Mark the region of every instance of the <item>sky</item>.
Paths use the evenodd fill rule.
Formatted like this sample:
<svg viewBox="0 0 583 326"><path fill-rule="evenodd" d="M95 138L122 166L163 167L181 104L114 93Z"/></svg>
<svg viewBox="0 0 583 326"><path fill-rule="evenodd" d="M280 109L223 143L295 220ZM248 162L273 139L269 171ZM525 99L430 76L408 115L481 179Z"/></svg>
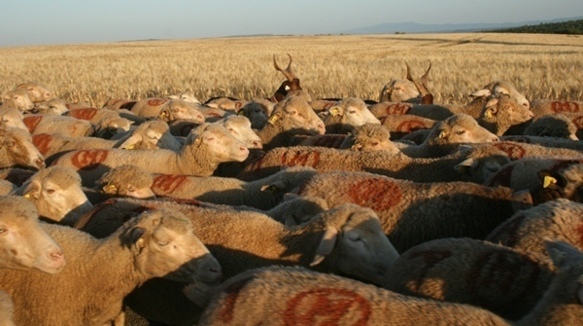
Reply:
<svg viewBox="0 0 583 326"><path fill-rule="evenodd" d="M386 23L412 22L430 24L455 23L500 23L545 20L583 16L583 0L577 0L399 0L290 0L286 1L262 0L86 0L0 0L0 47L31 45L94 43L151 39L187 39L259 34L316 34L339 33L355 28L371 26Z"/></svg>

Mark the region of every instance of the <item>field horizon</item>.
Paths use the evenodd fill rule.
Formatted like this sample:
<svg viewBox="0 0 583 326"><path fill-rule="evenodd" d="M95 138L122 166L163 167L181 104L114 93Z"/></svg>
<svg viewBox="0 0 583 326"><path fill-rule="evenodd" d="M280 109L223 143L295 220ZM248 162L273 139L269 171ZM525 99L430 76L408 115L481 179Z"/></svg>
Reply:
<svg viewBox="0 0 583 326"><path fill-rule="evenodd" d="M117 98L140 99L148 97L164 97L187 90L192 91L202 101L215 96L231 96L247 100L270 97L284 79L283 75L273 68L273 55L281 67L287 66L289 53L293 58L292 70L301 81L301 86L315 98L350 97L378 100L381 87L392 79L404 79L406 62L411 66L414 76L419 76L432 64L430 87L437 103L465 103L469 101L468 95L492 81L503 80L511 82L530 99L583 100L583 59L583 38L570 35L475 33L448 33L441 34L278 36L261 36L182 40L159 40L67 45L32 46L0 48L0 58L4 64L0 68L0 91L3 95L22 82L35 81L48 86L58 96L69 102L86 102L95 107L101 107L108 99Z"/></svg>

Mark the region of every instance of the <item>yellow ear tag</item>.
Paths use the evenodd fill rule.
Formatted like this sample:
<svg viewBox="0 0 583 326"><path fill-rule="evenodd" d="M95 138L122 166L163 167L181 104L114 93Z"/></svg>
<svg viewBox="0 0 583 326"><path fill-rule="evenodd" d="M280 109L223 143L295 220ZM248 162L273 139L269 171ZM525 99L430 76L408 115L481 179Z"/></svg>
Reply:
<svg viewBox="0 0 583 326"><path fill-rule="evenodd" d="M332 116L342 115L341 114L340 109L337 107L332 107L329 111Z"/></svg>
<svg viewBox="0 0 583 326"><path fill-rule="evenodd" d="M159 116L162 117L162 118L167 116L168 115L166 111L162 112L161 112Z"/></svg>
<svg viewBox="0 0 583 326"><path fill-rule="evenodd" d="M117 187L114 185L110 184L105 186L104 185L103 190L104 192L110 194L115 194L117 191Z"/></svg>
<svg viewBox="0 0 583 326"><path fill-rule="evenodd" d="M275 115L271 116L268 120L268 123L273 124L279 119L279 116Z"/></svg>
<svg viewBox="0 0 583 326"><path fill-rule="evenodd" d="M439 137L437 138L441 139L446 137L447 135L448 134L444 131L442 131L439 135Z"/></svg>
<svg viewBox="0 0 583 326"><path fill-rule="evenodd" d="M554 178L550 176L545 176L543 180L543 188L547 188L552 184L556 184L557 182L558 181Z"/></svg>
<svg viewBox="0 0 583 326"><path fill-rule="evenodd" d="M127 149L131 150L135 148L135 145L133 144L131 145L129 145L124 148Z"/></svg>
<svg viewBox="0 0 583 326"><path fill-rule="evenodd" d="M28 199L29 198L32 196L28 193L26 193L23 197Z"/></svg>
<svg viewBox="0 0 583 326"><path fill-rule="evenodd" d="M486 118L491 118L492 116L492 111L490 110L486 110L485 114L484 114Z"/></svg>

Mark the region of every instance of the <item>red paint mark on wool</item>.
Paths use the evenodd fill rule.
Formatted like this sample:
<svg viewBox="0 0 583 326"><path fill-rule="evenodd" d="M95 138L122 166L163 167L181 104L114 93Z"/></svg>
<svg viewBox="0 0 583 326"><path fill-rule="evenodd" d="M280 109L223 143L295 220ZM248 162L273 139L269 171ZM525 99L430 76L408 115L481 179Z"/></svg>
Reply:
<svg viewBox="0 0 583 326"><path fill-rule="evenodd" d="M109 152L108 150L80 150L74 153L71 159L72 163L75 167L81 169L93 169L99 164L106 160Z"/></svg>
<svg viewBox="0 0 583 326"><path fill-rule="evenodd" d="M352 202L358 205L370 208L377 212L381 212L389 209L401 201L402 195L401 189L396 182L382 178L366 178L363 180L352 183L347 193L347 195L351 198Z"/></svg>
<svg viewBox="0 0 583 326"><path fill-rule="evenodd" d="M24 117L23 120L24 123L28 129L31 134L32 134L40 122L43 118L42 114L37 116L32 116Z"/></svg>
<svg viewBox="0 0 583 326"><path fill-rule="evenodd" d="M233 318L233 314L235 305L241 290L247 283L253 279L251 275L250 277L244 278L233 283L226 287L223 292L227 295L223 301L222 308L218 313L218 317L222 322L227 323L231 322Z"/></svg>
<svg viewBox="0 0 583 326"><path fill-rule="evenodd" d="M578 117L572 120L572 121L578 129L582 129L583 127L583 116L578 116Z"/></svg>
<svg viewBox="0 0 583 326"><path fill-rule="evenodd" d="M577 102L569 101L554 101L552 102L551 103L551 110L554 112L558 113L565 112L570 113L579 112L580 108L579 109L579 105Z"/></svg>
<svg viewBox="0 0 583 326"><path fill-rule="evenodd" d="M35 135L32 135L32 141L35 146L44 157L47 153L50 147L50 145L53 140L54 139L52 135L48 134L39 134Z"/></svg>
<svg viewBox="0 0 583 326"><path fill-rule="evenodd" d="M304 152L300 152L284 151L281 157L281 166L303 166L316 167L318 164L320 159L320 155L318 151Z"/></svg>
<svg viewBox="0 0 583 326"><path fill-rule="evenodd" d="M502 142L491 145L497 148L506 153L511 160L517 160L523 158L526 152L525 149L521 146L505 142Z"/></svg>
<svg viewBox="0 0 583 326"><path fill-rule="evenodd" d="M449 257L453 254L449 251L441 250L424 250L426 251L414 252L408 255L410 260L414 260L420 258L423 260L423 266L416 280L416 290L418 291L421 287L426 276L429 270L433 268L437 263Z"/></svg>
<svg viewBox="0 0 583 326"><path fill-rule="evenodd" d="M427 127L422 121L413 119L414 120L409 120L401 122L397 127L396 130L398 132L402 132L409 133L416 130L421 129L427 129Z"/></svg>
<svg viewBox="0 0 583 326"><path fill-rule="evenodd" d="M170 194L177 190L186 181L187 177L183 175L160 175L155 177L152 187L153 192L158 195L160 194L164 195L166 194Z"/></svg>
<svg viewBox="0 0 583 326"><path fill-rule="evenodd" d="M400 103L395 103L386 107L385 112L390 115L401 115L405 114L410 110L412 106L408 104Z"/></svg>
<svg viewBox="0 0 583 326"><path fill-rule="evenodd" d="M162 99L156 98L155 99L151 99L147 101L147 105L150 106L158 106L162 105L168 101L166 99Z"/></svg>
<svg viewBox="0 0 583 326"><path fill-rule="evenodd" d="M354 291L344 289L326 288L319 288L301 292L288 301L286 309L283 316L285 326L302 325L343 325L362 326L367 325L372 310L369 301Z"/></svg>
<svg viewBox="0 0 583 326"><path fill-rule="evenodd" d="M84 120L91 120L97 114L98 110L99 109L93 108L83 108L81 109L77 109L69 111L69 116L79 119Z"/></svg>

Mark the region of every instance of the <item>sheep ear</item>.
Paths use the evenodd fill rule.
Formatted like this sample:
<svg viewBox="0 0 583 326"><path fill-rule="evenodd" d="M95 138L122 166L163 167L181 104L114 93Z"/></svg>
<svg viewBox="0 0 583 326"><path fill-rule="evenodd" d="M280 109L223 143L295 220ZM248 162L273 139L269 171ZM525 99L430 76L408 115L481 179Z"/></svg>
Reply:
<svg viewBox="0 0 583 326"><path fill-rule="evenodd" d="M510 95L507 89L499 86L500 85L494 86L493 93L499 95L497 94Z"/></svg>
<svg viewBox="0 0 583 326"><path fill-rule="evenodd" d="M102 188L105 193L110 194L116 194L117 192L117 188L116 186L112 184L108 184Z"/></svg>
<svg viewBox="0 0 583 326"><path fill-rule="evenodd" d="M29 199L33 198L34 199L39 199L40 197L42 187L41 186L40 182L36 181L32 181L29 185L25 187L23 193L23 197Z"/></svg>
<svg viewBox="0 0 583 326"><path fill-rule="evenodd" d="M289 214L287 213L283 215L283 221L285 226L288 227L292 227L297 225L297 223L296 221L291 214ZM323 257L322 260L324 259Z"/></svg>
<svg viewBox="0 0 583 326"><path fill-rule="evenodd" d="M280 118L281 114L278 112L274 112L268 120L267 122L272 125L276 123L281 117Z"/></svg>
<svg viewBox="0 0 583 326"><path fill-rule="evenodd" d="M329 109L329 113L333 116L342 116L344 111L342 107L338 106L335 106Z"/></svg>
<svg viewBox="0 0 583 326"><path fill-rule="evenodd" d="M235 109L237 109L237 110L241 108L243 106L242 102L238 101L239 102L235 102Z"/></svg>
<svg viewBox="0 0 583 326"><path fill-rule="evenodd" d="M484 115L487 118L491 118L496 115L497 111L496 107L489 107L485 110Z"/></svg>
<svg viewBox="0 0 583 326"><path fill-rule="evenodd" d="M285 189L286 184L282 181L278 181L271 184L264 185L261 187L261 191L272 193L276 193L278 191Z"/></svg>
<svg viewBox="0 0 583 326"><path fill-rule="evenodd" d="M454 166L454 170L459 173L461 174L465 174L467 173L469 169L475 169L479 163L477 159L471 158L469 158L465 160Z"/></svg>
<svg viewBox="0 0 583 326"><path fill-rule="evenodd" d="M310 266L315 266L319 264L324 260L326 256L330 254L335 246L337 238L339 231L336 227L329 226L324 233L320 243L317 248L315 256L313 260L310 264Z"/></svg>
<svg viewBox="0 0 583 326"><path fill-rule="evenodd" d="M134 227L125 234L123 236L122 241L129 246L135 245L136 247L140 249L144 247L144 241L143 236L146 232L144 228L138 227Z"/></svg>
<svg viewBox="0 0 583 326"><path fill-rule="evenodd" d="M136 145L137 144L142 141L142 137L138 134L136 133L127 138L119 147L119 148L124 149L134 149Z"/></svg>
<svg viewBox="0 0 583 326"><path fill-rule="evenodd" d="M170 110L169 106L165 106L160 112L158 118L162 120L167 121L171 120L172 118L171 110Z"/></svg>
<svg viewBox="0 0 583 326"><path fill-rule="evenodd" d="M440 132L438 137L439 139L443 139L447 137L447 133L445 130Z"/></svg>
<svg viewBox="0 0 583 326"><path fill-rule="evenodd" d="M470 97L486 97L491 95L492 94L490 90L488 89L482 89L470 94Z"/></svg>

